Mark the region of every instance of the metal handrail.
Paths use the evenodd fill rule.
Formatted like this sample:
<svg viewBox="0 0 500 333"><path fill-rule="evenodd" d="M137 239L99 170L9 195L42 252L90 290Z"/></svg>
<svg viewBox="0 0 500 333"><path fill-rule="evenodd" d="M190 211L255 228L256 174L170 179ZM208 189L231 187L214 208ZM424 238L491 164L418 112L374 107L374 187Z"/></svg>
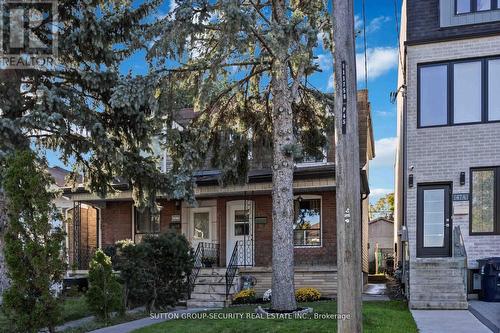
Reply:
<svg viewBox="0 0 500 333"><path fill-rule="evenodd" d="M219 244L215 243L211 243L199 242L194 255L194 266L188 281L188 298L190 298L197 278L200 270L204 265L204 261L209 258L218 266L220 262L220 249Z"/></svg>
<svg viewBox="0 0 500 333"><path fill-rule="evenodd" d="M230 290L234 280L235 275L236 275L238 264L238 245L239 241L238 240L235 244L230 260L227 266L226 275L226 299L230 298L229 297Z"/></svg>
<svg viewBox="0 0 500 333"><path fill-rule="evenodd" d="M194 264L193 269L190 276L189 275L188 288L188 298L191 298L191 293L194 288L194 285L197 277L202 266L203 247L203 243L199 242L194 257Z"/></svg>

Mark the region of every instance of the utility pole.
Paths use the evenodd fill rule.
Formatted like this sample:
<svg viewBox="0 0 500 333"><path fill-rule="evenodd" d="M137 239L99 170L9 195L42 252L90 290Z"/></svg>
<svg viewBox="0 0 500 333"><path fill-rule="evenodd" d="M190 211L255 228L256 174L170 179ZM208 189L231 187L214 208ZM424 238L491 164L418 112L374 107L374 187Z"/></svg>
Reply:
<svg viewBox="0 0 500 333"><path fill-rule="evenodd" d="M337 246L338 285L337 290L337 312L350 316L348 320L338 320L338 333L362 333L362 302L361 298L362 290L361 253L361 205L359 147L357 97L356 68L353 0L333 0L333 19L335 79L335 105L334 109L335 119L336 165Z"/></svg>

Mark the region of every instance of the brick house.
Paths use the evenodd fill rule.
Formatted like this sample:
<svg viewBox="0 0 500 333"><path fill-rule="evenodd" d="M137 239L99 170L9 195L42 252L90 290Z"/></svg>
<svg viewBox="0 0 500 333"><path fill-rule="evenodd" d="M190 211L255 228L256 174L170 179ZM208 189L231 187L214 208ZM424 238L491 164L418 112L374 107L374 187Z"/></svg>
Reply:
<svg viewBox="0 0 500 333"><path fill-rule="evenodd" d="M83 271L88 263L88 257L96 247L103 248L120 240L129 239L139 242L145 234L163 232L171 230L185 235L196 252L198 262L205 257L213 257L216 267L200 269L194 279L195 288L188 303L193 306L221 306L226 298L226 276L229 266L236 267L236 277L229 286L233 292L240 281L238 277L249 276L254 280L256 292L261 295L271 286L272 238L272 201L271 196L272 180L269 151L254 149L247 184L220 187L218 180L219 172L208 168L197 172L195 194L198 203L198 207L190 207L185 201L160 199L161 210L159 224L152 222L147 213L139 213L134 207L130 190L125 183L116 185L120 192L104 200L82 190L71 192L67 189L66 194L76 204L69 217L73 220L68 225L68 241L70 264ZM316 287L326 296L336 295L336 243L334 137L330 134L324 158L297 163L294 175L295 208L297 219L294 224L295 260L295 283L297 288L304 286ZM367 235L368 231L368 163L374 156L374 148L368 92L364 90L358 93L360 136L360 175L363 189L360 195L363 205L363 272L368 273ZM182 112L180 122L183 126L196 115L188 109ZM163 168L168 168L168 157L165 158Z"/></svg>
<svg viewBox="0 0 500 333"><path fill-rule="evenodd" d="M404 268L407 294L412 308L437 308L466 309L470 298L480 290L480 277L477 259L500 255L500 194L500 101L498 92L500 88L500 1L456 0L407 0L403 3L400 45L401 55L398 88L398 144L396 168L395 226L397 259Z"/></svg>

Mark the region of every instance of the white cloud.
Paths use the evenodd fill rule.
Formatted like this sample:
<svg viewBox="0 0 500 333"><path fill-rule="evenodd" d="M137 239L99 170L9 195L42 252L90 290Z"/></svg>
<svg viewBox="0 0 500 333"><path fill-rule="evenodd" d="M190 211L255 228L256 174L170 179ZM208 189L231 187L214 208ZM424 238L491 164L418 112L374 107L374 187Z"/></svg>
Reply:
<svg viewBox="0 0 500 333"><path fill-rule="evenodd" d="M170 0L169 9L169 13L172 13L178 6L178 5L175 0Z"/></svg>
<svg viewBox="0 0 500 333"><path fill-rule="evenodd" d="M377 47L373 48L367 48L367 55L368 79L371 80L375 79L385 74L391 70L397 67L398 61L398 49L389 47ZM356 57L357 71L357 80L364 80L365 74L364 57L364 53L357 53Z"/></svg>
<svg viewBox="0 0 500 333"><path fill-rule="evenodd" d="M384 196L390 193L394 193L394 189L380 188L373 188L375 189L370 189L370 193L369 197L370 199L370 203L374 203Z"/></svg>
<svg viewBox="0 0 500 333"><path fill-rule="evenodd" d="M384 16L378 16L370 21L366 26L366 33L368 34L373 33L379 30L383 25L383 24L388 22L391 20L390 17ZM362 18L358 15L355 15L354 22L355 27L355 31L362 31L363 27L363 22Z"/></svg>
<svg viewBox="0 0 500 333"><path fill-rule="evenodd" d="M381 28L383 24L391 20L389 19L391 18L384 16L379 16L370 21L366 28L366 32L367 34L372 33L377 31Z"/></svg>
<svg viewBox="0 0 500 333"><path fill-rule="evenodd" d="M385 138L376 140L375 145L375 153L376 157L370 162L370 168L377 167L393 167L395 160L395 156L397 144L397 137L391 137L389 138Z"/></svg>
<svg viewBox="0 0 500 333"><path fill-rule="evenodd" d="M315 62L319 67L321 70L325 71L331 69L333 65L333 61L331 53L326 53L324 54L319 54L316 59Z"/></svg>
<svg viewBox="0 0 500 333"><path fill-rule="evenodd" d="M393 111L389 111L379 110L374 112L376 113L376 114L381 116L386 117L394 116L395 114L395 112Z"/></svg>
<svg viewBox="0 0 500 333"><path fill-rule="evenodd" d="M358 31L362 29L363 22L362 18L358 15L355 15L354 19L354 23L355 31Z"/></svg>
<svg viewBox="0 0 500 333"><path fill-rule="evenodd" d="M368 48L367 54L368 79L373 80L387 73L398 66L398 49L389 47L377 47L375 48ZM364 53L357 53L356 56L357 76L357 80L360 81L364 80L365 74L364 57ZM334 86L334 75L329 76L327 88L328 90L332 90ZM318 57L318 62L321 66L319 55ZM332 65L333 61L330 62Z"/></svg>

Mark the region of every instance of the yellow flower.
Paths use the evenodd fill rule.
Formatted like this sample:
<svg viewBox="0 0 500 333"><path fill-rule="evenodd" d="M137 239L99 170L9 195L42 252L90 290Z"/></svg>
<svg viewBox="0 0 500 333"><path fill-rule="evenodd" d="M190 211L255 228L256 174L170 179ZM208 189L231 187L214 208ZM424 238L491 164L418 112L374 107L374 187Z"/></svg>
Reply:
<svg viewBox="0 0 500 333"><path fill-rule="evenodd" d="M301 302L305 302L316 301L320 299L321 295L319 291L317 289L313 288L300 288L296 291L295 296L297 301Z"/></svg>

